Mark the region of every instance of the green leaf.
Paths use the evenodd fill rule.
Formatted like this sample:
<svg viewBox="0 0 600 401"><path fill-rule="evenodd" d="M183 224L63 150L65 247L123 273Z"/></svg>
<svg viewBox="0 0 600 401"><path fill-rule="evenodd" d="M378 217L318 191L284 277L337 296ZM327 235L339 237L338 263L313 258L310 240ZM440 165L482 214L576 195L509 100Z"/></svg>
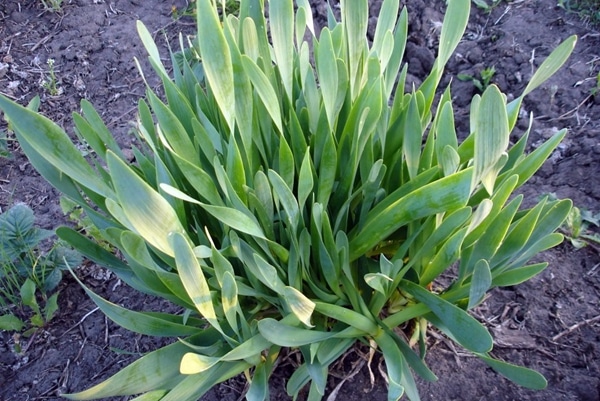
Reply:
<svg viewBox="0 0 600 401"><path fill-rule="evenodd" d="M14 315L10 314L7 314L0 316L0 330L13 331L21 331L25 327L25 323L20 319Z"/></svg>
<svg viewBox="0 0 600 401"><path fill-rule="evenodd" d="M445 14L441 32L438 54L438 67L443 68L453 53L462 37L468 23L470 11L470 0L448 0L448 7Z"/></svg>
<svg viewBox="0 0 600 401"><path fill-rule="evenodd" d="M493 343L493 339L485 327L463 310L418 285L402 279L401 286L405 291L411 294L420 302L426 305L447 328L462 346L474 352L486 352L492 349Z"/></svg>
<svg viewBox="0 0 600 401"><path fill-rule="evenodd" d="M510 364L490 357L486 354L476 354L478 358L482 359L482 360L496 371L510 380L524 387L536 390L541 390L547 387L547 381L541 374L533 370L523 367Z"/></svg>
<svg viewBox="0 0 600 401"><path fill-rule="evenodd" d="M298 181L298 204L301 211L303 209L306 202L313 190L314 185L313 174L313 169L310 152L310 148L307 148L302 163L300 170Z"/></svg>
<svg viewBox="0 0 600 401"><path fill-rule="evenodd" d="M314 330L309 330L303 329L286 324L271 318L266 318L258 321L258 329L263 337L274 344L285 347L297 347L323 341L336 335L336 332L326 332Z"/></svg>
<svg viewBox="0 0 600 401"><path fill-rule="evenodd" d="M101 383L84 391L72 394L61 394L66 398L73 400L83 400L97 398L106 398L114 396L136 394L161 389L171 389L184 379L179 370L180 361L184 354L190 351L189 347L180 342L172 344L149 353L131 364ZM206 339L210 339L210 335L205 335ZM207 334L215 334L208 331ZM212 340L216 341L217 337Z"/></svg>
<svg viewBox="0 0 600 401"><path fill-rule="evenodd" d="M230 130L233 130L235 117L235 98L233 69L231 57L225 36L215 8L211 0L197 0L197 39L202 60L202 64L207 81L223 116Z"/></svg>
<svg viewBox="0 0 600 401"><path fill-rule="evenodd" d="M295 288L289 286L285 286L283 292L283 297L293 313L303 324L310 328L314 327L311 323L311 317L315 307L315 303L309 299L303 294Z"/></svg>
<svg viewBox="0 0 600 401"><path fill-rule="evenodd" d="M57 303L59 293L57 292L47 299L44 309L44 321L49 322L54 316L59 309L58 302Z"/></svg>
<svg viewBox="0 0 600 401"><path fill-rule="evenodd" d="M408 108L404 129L404 139L402 148L404 155L410 179L412 179L416 177L418 173L419 162L421 155L422 131L420 116L417 101L417 95L412 95Z"/></svg>
<svg viewBox="0 0 600 401"><path fill-rule="evenodd" d="M238 290L236 282L232 272L225 271L222 278L222 307L227 321L234 332L239 333L237 316L239 311L241 318L245 318L241 312L238 301Z"/></svg>
<svg viewBox="0 0 600 401"><path fill-rule="evenodd" d="M293 66L294 54L293 38L294 32L294 9L292 0L279 0L269 4L269 20L271 31L271 36L275 58L285 92L290 100L292 98Z"/></svg>
<svg viewBox="0 0 600 401"><path fill-rule="evenodd" d="M499 274L493 278L492 285L501 287L506 286L512 286L517 285L523 282L528 280L541 272L548 266L547 262L540 263L526 266L511 269L506 271Z"/></svg>
<svg viewBox="0 0 600 401"><path fill-rule="evenodd" d="M410 375L412 377L402 353L393 339L389 335L382 331L378 336L374 338L377 344L380 348L383 354L385 360L388 379L388 401L397 401L402 397L405 391L405 388L402 384L406 375ZM419 400L418 394L415 399L412 397L416 394L411 393L410 399L415 401Z"/></svg>
<svg viewBox="0 0 600 401"><path fill-rule="evenodd" d="M481 180L489 194L492 194L495 181L497 175L500 170L497 166L499 162L505 153L509 143L509 129L504 97L495 85L490 85L483 95L479 107L476 119L475 140L475 149L474 164L475 170L473 178L473 188Z"/></svg>
<svg viewBox="0 0 600 401"><path fill-rule="evenodd" d="M295 233L299 223L300 216L298 204L294 195L283 179L273 170L268 170L268 176L274 191L283 207L287 216L290 226L294 230L291 232Z"/></svg>
<svg viewBox="0 0 600 401"><path fill-rule="evenodd" d="M155 66L159 68L159 73L166 77L169 75L164 68L161 60L159 51L153 39L151 34L143 23L139 19L136 24L138 34L145 48L148 53L150 58Z"/></svg>
<svg viewBox="0 0 600 401"><path fill-rule="evenodd" d="M246 55L242 55L241 61L245 72L249 77L260 99L263 103L273 122L276 126L280 133L284 132L282 123L281 110L277 94L264 72Z"/></svg>
<svg viewBox="0 0 600 401"><path fill-rule="evenodd" d="M163 197L127 166L124 162L109 151L107 155L107 161L119 203L122 210L134 230L148 242L169 256L173 256L173 252L167 236L172 232L185 233L178 216L167 200Z"/></svg>
<svg viewBox="0 0 600 401"><path fill-rule="evenodd" d="M467 309L471 309L480 303L483 299L485 295L492 285L492 277L488 263L485 259L480 259L475 265L470 285L469 296L469 301Z"/></svg>
<svg viewBox="0 0 600 401"><path fill-rule="evenodd" d="M508 106L508 113L510 117L510 127L513 128L518 117L520 106L524 97L542 84L561 68L562 66L570 56L577 42L577 36L572 35L557 47L540 66L529 82L521 96L511 102Z"/></svg>
<svg viewBox="0 0 600 401"><path fill-rule="evenodd" d="M389 194L390 202L381 207L382 203L375 206L367 216L365 224L360 230L353 230L350 234L350 261L355 260L366 252L385 239L399 228L408 223L423 217L446 211L454 210L466 205L470 193L471 185L472 169L468 169L441 179L430 184L425 185L406 195L396 197L395 193Z"/></svg>
<svg viewBox="0 0 600 401"><path fill-rule="evenodd" d="M217 206L203 203L196 200L175 188L168 185L161 185L161 188L167 193L182 200L200 205L210 214L226 226L247 234L249 234L258 238L266 239L265 235L256 220L250 217L244 213L238 210L224 206Z"/></svg>
<svg viewBox="0 0 600 401"><path fill-rule="evenodd" d="M172 233L169 237L173 249L178 271L182 282L187 292L200 314L214 327L218 330L222 331L213 303L213 299L201 266L198 261L187 239L182 235L178 233Z"/></svg>
<svg viewBox="0 0 600 401"><path fill-rule="evenodd" d="M383 295L387 295L389 285L394 281L386 275L382 273L369 273L364 276L365 281L369 286Z"/></svg>
<svg viewBox="0 0 600 401"><path fill-rule="evenodd" d="M68 136L60 127L41 115L33 111L18 105L0 94L0 108L10 120L16 135L20 143L26 142L35 152L34 157L43 157L45 163L50 165L91 190L103 196L108 197L112 196L112 191L104 181L97 177L96 173L90 166Z"/></svg>
<svg viewBox="0 0 600 401"><path fill-rule="evenodd" d="M196 327L184 325L180 323L176 323L148 313L132 311L106 300L96 294L88 288L74 275L73 275L88 295L107 317L120 326L126 329L137 333L159 337L180 336L192 335L198 333L199 329Z"/></svg>
<svg viewBox="0 0 600 401"><path fill-rule="evenodd" d="M20 295L23 305L28 306L33 309L36 314L40 314L40 310L36 298L35 294L36 290L36 286L34 282L28 277L23 284L20 289Z"/></svg>
<svg viewBox="0 0 600 401"><path fill-rule="evenodd" d="M336 56L329 28L324 28L321 32L316 58L317 62L317 68L323 101L330 129L333 129L337 120L336 106L338 93L338 73Z"/></svg>
<svg viewBox="0 0 600 401"><path fill-rule="evenodd" d="M360 92L361 87L360 82L361 76L360 71L361 63L364 62L365 51L367 46L366 40L366 36L368 25L369 9L367 0L356 1L342 0L340 4L345 36L348 52L348 63L350 90L352 99L356 98Z"/></svg>

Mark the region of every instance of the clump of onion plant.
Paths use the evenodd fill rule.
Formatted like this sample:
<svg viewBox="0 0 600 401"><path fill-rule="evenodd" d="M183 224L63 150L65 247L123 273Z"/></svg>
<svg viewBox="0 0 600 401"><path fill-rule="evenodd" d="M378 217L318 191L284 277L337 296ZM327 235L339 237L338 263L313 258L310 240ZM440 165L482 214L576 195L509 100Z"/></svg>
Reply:
<svg viewBox="0 0 600 401"><path fill-rule="evenodd" d="M470 0L449 0L441 32L438 58L423 85L404 93L407 65L402 63L407 35L407 11L395 0L384 0L372 42L367 41L368 0L341 1L341 22L332 17L317 37L308 0L269 1L269 20L265 18L262 0L241 0L239 15L218 14L213 0L197 0L197 38L188 44L181 38L181 51L195 54L193 65L171 54L172 73L165 67L148 30L139 22L138 29L153 68L163 82L164 100L150 89L139 103L137 129L144 146L133 149L136 163L128 163L120 148L89 103L82 102L83 115L74 115L77 131L94 151L95 160L86 160L61 129L43 117L0 97L0 107L9 116L21 145L35 167L66 196L82 207L109 243L120 250L124 261L67 227L57 233L91 259L110 269L134 289L169 300L182 307L180 314L129 311L86 290L108 317L129 330L148 335L178 337L179 341L148 354L97 386L65 397L85 399L144 393L139 399L196 400L216 384L243 372L250 381L246 397L251 400L269 399L268 380L283 348L298 349L303 362L287 380L287 392L295 398L307 386L310 400L325 396L329 367L360 340L376 345L385 360L391 401L405 394L413 401L419 398L412 371L429 381L437 379L424 363L427 322L508 378L531 388L543 388L546 382L539 373L492 358L493 340L486 328L468 314L493 287L519 284L545 269L547 263L528 263L534 255L563 241L556 231L572 207L570 202L544 199L530 209L521 208L522 197L510 195L534 174L566 134L562 130L530 154L525 152L528 130L514 146L508 142L523 98L562 66L575 45L575 38L566 39L545 61L519 98L509 102L494 84L472 99L469 131L464 142L457 139L450 88L438 89L445 67L467 26ZM416 351L396 329L408 322L415 328ZM454 278L449 284L436 280L445 272Z"/></svg>

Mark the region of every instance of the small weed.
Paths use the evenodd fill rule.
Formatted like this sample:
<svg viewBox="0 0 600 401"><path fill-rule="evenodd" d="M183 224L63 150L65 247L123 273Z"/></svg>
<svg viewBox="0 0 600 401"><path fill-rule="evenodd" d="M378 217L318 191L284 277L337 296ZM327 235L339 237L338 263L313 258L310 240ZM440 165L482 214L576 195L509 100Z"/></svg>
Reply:
<svg viewBox="0 0 600 401"><path fill-rule="evenodd" d="M8 147L9 138L5 130L0 130L0 158L9 158L11 157L11 153Z"/></svg>
<svg viewBox="0 0 600 401"><path fill-rule="evenodd" d="M34 226L35 218L32 210L24 204L17 204L0 216L0 329L20 331L29 326L24 335L30 335L53 318L58 309L58 292L50 295L57 287L62 278L62 271L69 266L78 266L81 262L80 254L58 243L53 244L50 250L45 253L42 249L42 243L54 235L53 231L39 228ZM30 308L33 313L25 311L25 307ZM20 318L27 315L24 321Z"/></svg>
<svg viewBox="0 0 600 401"><path fill-rule="evenodd" d="M107 250L113 250L109 243L104 240L100 231L93 223L91 219L85 213L79 205L70 199L64 196L60 197L60 207L65 216L76 225L76 229L82 234L93 239L94 241Z"/></svg>
<svg viewBox="0 0 600 401"><path fill-rule="evenodd" d="M569 13L574 13L578 15L582 20L586 22L596 26L600 25L600 0L558 0L558 6L564 9Z"/></svg>
<svg viewBox="0 0 600 401"><path fill-rule="evenodd" d="M591 211L573 206L565 221L561 227L560 230L576 249L580 249L591 244L600 245L600 234L597 233L591 230L591 226L600 227L600 213L595 214ZM549 199L556 199L556 194L549 194Z"/></svg>
<svg viewBox="0 0 600 401"><path fill-rule="evenodd" d="M487 14L491 13L494 8L502 1L500 0L492 0L490 4L488 4L488 2L484 0L472 0L473 4L475 4L478 8L483 10Z"/></svg>
<svg viewBox="0 0 600 401"><path fill-rule="evenodd" d="M40 0L43 5L45 10L55 12L57 12L61 10L61 8L63 0Z"/></svg>
<svg viewBox="0 0 600 401"><path fill-rule="evenodd" d="M494 66L483 69L480 73L480 77L477 78L468 74L458 74L457 78L462 81L471 81L478 90L483 93L487 88L490 84L493 77L496 71Z"/></svg>
<svg viewBox="0 0 600 401"><path fill-rule="evenodd" d="M59 96L62 92L62 88L58 87L58 82L55 71L55 59L47 59L48 71L48 75L47 79L43 81L42 86L51 96Z"/></svg>
<svg viewBox="0 0 600 401"><path fill-rule="evenodd" d="M594 97L600 95L600 72L597 73L595 80L596 78L596 82L594 87L590 89L590 94Z"/></svg>
<svg viewBox="0 0 600 401"><path fill-rule="evenodd" d="M195 17L196 7L196 0L189 0L185 7L179 8L173 5L171 9L172 18L176 20L186 16ZM239 11L240 1L238 0L225 0L224 5L227 15L237 15ZM222 1L218 1L217 4L222 13Z"/></svg>

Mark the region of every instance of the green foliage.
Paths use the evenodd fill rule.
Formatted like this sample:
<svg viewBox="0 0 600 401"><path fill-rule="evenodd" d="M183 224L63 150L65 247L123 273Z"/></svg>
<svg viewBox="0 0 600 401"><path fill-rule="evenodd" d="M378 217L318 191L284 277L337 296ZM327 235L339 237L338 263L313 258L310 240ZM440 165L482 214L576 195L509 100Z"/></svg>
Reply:
<svg viewBox="0 0 600 401"><path fill-rule="evenodd" d="M57 12L61 11L63 0L40 0L43 6L46 11Z"/></svg>
<svg viewBox="0 0 600 401"><path fill-rule="evenodd" d="M83 208L76 203L76 202L65 196L61 196L60 201L60 206L63 213L71 222L75 223L75 229L80 233L92 239L106 250L110 251L112 249L109 243L105 241L99 228L95 226L91 218L85 214Z"/></svg>
<svg viewBox="0 0 600 401"><path fill-rule="evenodd" d="M472 0L473 3L479 8L488 14L492 12L492 10L502 1L500 0L493 0L489 3L485 0Z"/></svg>
<svg viewBox="0 0 600 401"><path fill-rule="evenodd" d="M172 16L175 20L184 17L195 17L196 9L196 0L186 0L186 7L178 8L174 5L172 6L171 11ZM221 0L216 3L219 13L224 9L227 15L232 14L237 15L239 12L240 0Z"/></svg>
<svg viewBox="0 0 600 401"><path fill-rule="evenodd" d="M480 303L490 288L519 284L545 269L546 263L528 264L532 256L563 241L556 230L569 213L571 202L544 199L531 209L520 209L522 197L510 195L534 174L565 135L564 129L528 155L525 151L529 131L511 148L509 142L523 97L544 82L566 61L575 44L574 36L566 40L544 62L521 96L509 103L494 84L472 99L469 136L458 142L449 87L434 104L445 65L461 39L469 17L470 0L450 0L442 28L438 58L428 78L410 93L403 93L407 67L402 65L409 19L397 0L384 0L373 41L367 40L368 1L341 1L341 23L330 14L329 25L308 43L304 37L315 33L307 0L270 2L267 22L260 0L241 0L239 15L220 15L211 0L197 0L198 36L192 52L200 57L192 68L188 58L171 55L172 66L166 69L150 33L140 22L137 27L152 66L162 81L165 102L148 85L147 100L140 100L137 129L145 146L133 150L137 162L131 165L89 102L82 101L83 115L74 115L77 130L93 150L91 162L85 159L63 130L43 117L0 96L0 107L10 118L23 149L42 176L83 209L108 242L120 250L123 261L74 230L62 227L56 233L92 260L107 267L133 288L170 300L185 310L180 314L131 311L102 299L84 286L88 294L110 319L130 330L147 335L179 337L180 341L148 354L99 385L67 397L76 400L145 393L139 399L196 400L216 384L244 371L251 382L246 397L251 400L269 399L268 381L282 348L297 348L304 360L287 382L287 392L294 397L307 385L310 400L323 398L330 366L358 341L375 343L386 361L390 400L419 398L412 371L429 380L437 379L424 363L427 321L503 375L529 388L543 388L547 381L535 371L493 359L491 334L467 312ZM413 320L418 326L416 352L396 330ZM448 286L437 280L442 273L455 277Z"/></svg>
<svg viewBox="0 0 600 401"><path fill-rule="evenodd" d="M0 329L21 331L27 324L18 317L15 310L27 305L34 313L27 319L32 328L24 333L29 334L43 326L54 316L58 309L57 299L59 292L49 295L55 290L62 278L62 271L66 269L68 265L77 266L81 261L80 255L76 252L57 243L47 252L43 252L41 248L42 242L55 234L51 231L42 229L34 226L34 215L32 210L24 204L17 204L0 216L0 313ZM38 294L43 302L43 308L38 301Z"/></svg>
<svg viewBox="0 0 600 401"><path fill-rule="evenodd" d="M55 70L55 59L47 59L48 71L48 77L42 82L42 87L46 90L50 96L56 96L62 93L62 88L58 87L58 82Z"/></svg>
<svg viewBox="0 0 600 401"><path fill-rule="evenodd" d="M561 231L570 242L576 249L580 249L590 244L600 245L600 234L592 230L591 226L600 227L600 213L595 214L588 210L579 208L574 206L570 211L561 227ZM549 194L550 198L556 199L555 194Z"/></svg>
<svg viewBox="0 0 600 401"><path fill-rule="evenodd" d="M565 10L570 13L574 13L584 20L594 25L600 24L600 0L558 0L557 5Z"/></svg>
<svg viewBox="0 0 600 401"><path fill-rule="evenodd" d="M9 149L8 144L9 139L7 134L4 130L0 130L0 158L11 158L11 153Z"/></svg>
<svg viewBox="0 0 600 401"><path fill-rule="evenodd" d="M600 94L600 72L598 72L595 78L595 85L594 87L590 89L590 94L594 97L599 96Z"/></svg>
<svg viewBox="0 0 600 401"><path fill-rule="evenodd" d="M479 72L481 77L477 78L467 74L458 74L457 78L462 81L471 81L476 88L482 93L488 88L494 75L495 75L496 71L494 66L488 67Z"/></svg>

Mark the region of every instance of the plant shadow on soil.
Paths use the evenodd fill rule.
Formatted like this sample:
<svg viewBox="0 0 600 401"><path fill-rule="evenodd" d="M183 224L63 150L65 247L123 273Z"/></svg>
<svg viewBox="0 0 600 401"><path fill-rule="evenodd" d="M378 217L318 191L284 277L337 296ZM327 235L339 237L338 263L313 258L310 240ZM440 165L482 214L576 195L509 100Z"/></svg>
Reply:
<svg viewBox="0 0 600 401"><path fill-rule="evenodd" d="M45 12L38 1L4 0L0 6L0 91L25 105L37 93L42 97L41 112L72 132L71 112L78 111L81 98L91 100L124 147L131 143L130 122L135 118L136 100L144 95L144 85L132 59L139 57L150 80L150 71L134 23L140 18L162 44L163 31L170 43L175 43L179 31L193 33L193 20L171 18L171 6L184 7L185 1L164 2L159 0L64 1L61 13ZM474 311L476 317L487 324L497 343L493 353L498 358L538 370L548 378L548 389L540 391L526 390L506 380L439 335L431 334L427 362L440 379L435 383L418 382L423 400L600 400L600 320L600 286L599 249L591 246L578 251L566 243L538 257L551 263L549 268L525 284L493 291L490 298ZM532 72L559 42L576 33L580 39L573 55L557 76L527 97L524 103L525 116L532 111L535 116L530 143L533 148L559 128L570 128L566 140L522 191L526 199L535 199L544 193L554 193L560 198L571 198L578 207L600 212L600 95L591 95L600 66L600 32L571 15L566 15L553 0L500 2L489 15L474 8L467 32L448 68L447 77L456 77L459 73L477 76L483 69L494 66L497 72L491 80L510 96L519 96ZM137 358L171 340L152 338L127 332L106 319L71 276L60 285L60 314L31 338L20 338L4 331L0 333L0 400L58 400L61 393L79 391L102 381ZM12 159L0 159L0 207L3 211L16 202L24 202L34 209L40 227L52 229L65 220L58 204L59 195L40 178L14 142L10 144ZM410 38L405 59L409 62L409 81L419 84L433 63L443 2L431 5L423 0L408 0ZM358 348L333 370L328 389L330 393L343 378L347 377L336 398L348 400L386 400L386 386L377 357L370 365L374 379L372 383L362 352ZM135 310L168 310L173 306L126 288L117 278L91 263L82 265L76 274L92 289L109 300ZM472 83L453 79L452 87L459 129L468 130L468 104L476 89ZM271 381L271 400L288 400L284 385L296 359L293 354L283 362ZM213 389L203 400L238 400L244 393L244 379L236 378ZM54 59L60 95L50 96L40 84L48 78L47 59ZM316 21L326 21L326 1L313 1ZM528 118L520 118L514 139L527 128ZM20 355L12 352L16 341L24 348ZM379 1L372 2L372 15L377 15ZM363 367L352 377L356 366Z"/></svg>

